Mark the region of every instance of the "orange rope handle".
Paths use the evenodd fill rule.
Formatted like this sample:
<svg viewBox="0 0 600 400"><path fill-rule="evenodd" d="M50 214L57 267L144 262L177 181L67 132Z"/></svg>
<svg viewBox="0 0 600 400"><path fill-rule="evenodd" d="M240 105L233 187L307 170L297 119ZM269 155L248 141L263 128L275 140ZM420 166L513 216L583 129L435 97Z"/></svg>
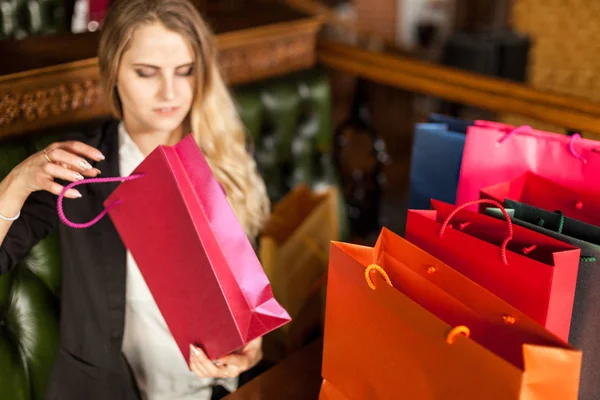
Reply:
<svg viewBox="0 0 600 400"><path fill-rule="evenodd" d="M373 290L377 289L371 279L370 275L371 271L375 270L379 272L383 277L388 284L389 285L393 287L393 286L389 277L383 268L378 265L374 264L370 264L365 270L365 278L369 287Z"/></svg>
<svg viewBox="0 0 600 400"><path fill-rule="evenodd" d="M447 217L443 223L438 234L438 238L442 239L445 231L449 225L453 217L461 210L472 205L487 203L487 204L491 204L500 209L504 216L507 222L508 226L508 236L504 240L500 248L501 252L501 259L506 266L508 264L507 257L507 245L509 241L513 239L513 225L510 217L508 213L504 207L498 202L494 200L488 199L481 199L467 202L455 208Z"/></svg>
<svg viewBox="0 0 600 400"><path fill-rule="evenodd" d="M462 325L454 327L447 335L446 342L449 344L453 344L455 341L458 335L463 335L467 337L467 338L470 337L470 329L463 325Z"/></svg>

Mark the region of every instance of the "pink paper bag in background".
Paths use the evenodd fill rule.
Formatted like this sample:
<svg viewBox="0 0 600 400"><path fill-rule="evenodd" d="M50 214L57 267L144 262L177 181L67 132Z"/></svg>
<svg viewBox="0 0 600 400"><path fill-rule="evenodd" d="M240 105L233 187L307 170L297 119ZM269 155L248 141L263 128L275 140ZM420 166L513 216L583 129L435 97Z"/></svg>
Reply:
<svg viewBox="0 0 600 400"><path fill-rule="evenodd" d="M480 198L480 189L513 179L528 171L577 190L600 191L600 179L596 178L600 170L600 143L596 141L524 128L516 128L512 126L484 121L477 121L475 126L469 127L466 139L459 180L456 204L462 204Z"/></svg>
<svg viewBox="0 0 600 400"><path fill-rule="evenodd" d="M130 250L185 360L189 364L189 344L198 344L211 359L216 359L277 328L290 321L289 315L274 299L270 284L251 244L236 217L221 187L192 136L189 135L173 147L160 146L151 153L128 178L89 179L68 185L65 189L82 183L124 180L106 200L104 204L126 248ZM63 218L61 196L58 203L59 215L67 225L77 228L85 228L96 222L104 213L88 224L74 224Z"/></svg>
<svg viewBox="0 0 600 400"><path fill-rule="evenodd" d="M576 190L564 185L560 185L553 181L542 177L531 172L527 172L514 179L484 188L480 191L480 197L495 200L501 203L506 199L510 199L549 211L560 211L566 216L596 226L600 226L600 192L595 193L581 190Z"/></svg>

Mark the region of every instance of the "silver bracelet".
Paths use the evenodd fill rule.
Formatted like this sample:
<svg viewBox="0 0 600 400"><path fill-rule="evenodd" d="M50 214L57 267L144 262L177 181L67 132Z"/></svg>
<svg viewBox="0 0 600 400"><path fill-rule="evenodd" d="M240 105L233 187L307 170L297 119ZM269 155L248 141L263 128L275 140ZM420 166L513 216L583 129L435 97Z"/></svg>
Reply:
<svg viewBox="0 0 600 400"><path fill-rule="evenodd" d="M0 219L7 221L13 221L17 220L20 216L21 212L19 211L15 217L7 217L3 215L0 212Z"/></svg>

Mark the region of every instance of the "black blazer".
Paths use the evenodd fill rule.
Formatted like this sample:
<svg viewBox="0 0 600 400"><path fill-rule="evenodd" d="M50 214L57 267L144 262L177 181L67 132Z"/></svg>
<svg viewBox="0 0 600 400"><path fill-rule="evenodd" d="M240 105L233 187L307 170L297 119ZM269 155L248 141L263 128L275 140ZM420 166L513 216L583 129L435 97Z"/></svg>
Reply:
<svg viewBox="0 0 600 400"><path fill-rule="evenodd" d="M92 227L85 229L72 229L59 222L56 210L56 196L46 192L34 192L28 199L22 210L20 219L14 222L0 249L0 273L8 271L24 258L31 248L54 229L59 229L63 262L61 294L60 348L46 396L47 400L136 400L140 398L131 372L121 350L124 329L126 277L126 250L109 217L105 217ZM107 157L104 161L91 164L102 171L102 176L110 177L119 175L118 122L109 121L96 130L76 138L100 150ZM71 220L81 222L90 220L102 211L104 201L119 183L77 186L83 198L64 201L64 211Z"/></svg>

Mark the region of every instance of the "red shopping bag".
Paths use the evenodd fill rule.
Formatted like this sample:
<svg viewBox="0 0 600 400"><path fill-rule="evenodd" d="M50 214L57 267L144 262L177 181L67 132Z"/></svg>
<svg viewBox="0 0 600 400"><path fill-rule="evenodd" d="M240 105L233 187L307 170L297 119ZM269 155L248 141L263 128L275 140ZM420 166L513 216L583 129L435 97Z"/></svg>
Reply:
<svg viewBox="0 0 600 400"><path fill-rule="evenodd" d="M88 227L108 212L124 244L131 252L171 332L188 364L190 343L201 346L210 359L214 359L238 349L248 342L287 323L290 319L287 313L274 299L270 284L252 246L229 204L225 194L192 136L190 134L174 147L160 146L149 155L128 178L90 179L67 185L63 193L71 187L84 183L125 180L105 201L106 210L91 223L75 224L65 220L62 211L62 194L59 198L59 214L65 223L76 228Z"/></svg>
<svg viewBox="0 0 600 400"><path fill-rule="evenodd" d="M470 202L458 207L433 200L432 205L433 210L424 211L408 210L406 233L407 239L525 313L562 339L568 340L579 263L580 249L537 232L518 226L513 226L505 211L507 222L464 209ZM498 202L491 200L480 200L472 203L486 202L502 208Z"/></svg>
<svg viewBox="0 0 600 400"><path fill-rule="evenodd" d="M553 335L527 316L429 254L384 228L374 248L345 243L331 242L322 374L323 380L319 400L364 400L368 399L453 400L573 400L577 399L581 362L581 353Z"/></svg>
<svg viewBox="0 0 600 400"><path fill-rule="evenodd" d="M596 226L600 226L600 201L598 197L600 192L596 193L580 190L575 190L567 186L559 184L551 180L542 177L531 172L527 172L514 179L484 188L480 192L481 197L495 200L501 203L506 199L510 199L549 211L561 211L565 216Z"/></svg>
<svg viewBox="0 0 600 400"><path fill-rule="evenodd" d="M482 188L511 180L528 171L533 172L543 177L577 190L600 192L600 180L596 177L600 169L600 143L594 140L582 139L578 135L570 136L534 130L529 127L516 127L485 121L477 121L475 126L469 127L467 134L461 167L457 194L456 205L477 199Z"/></svg>

